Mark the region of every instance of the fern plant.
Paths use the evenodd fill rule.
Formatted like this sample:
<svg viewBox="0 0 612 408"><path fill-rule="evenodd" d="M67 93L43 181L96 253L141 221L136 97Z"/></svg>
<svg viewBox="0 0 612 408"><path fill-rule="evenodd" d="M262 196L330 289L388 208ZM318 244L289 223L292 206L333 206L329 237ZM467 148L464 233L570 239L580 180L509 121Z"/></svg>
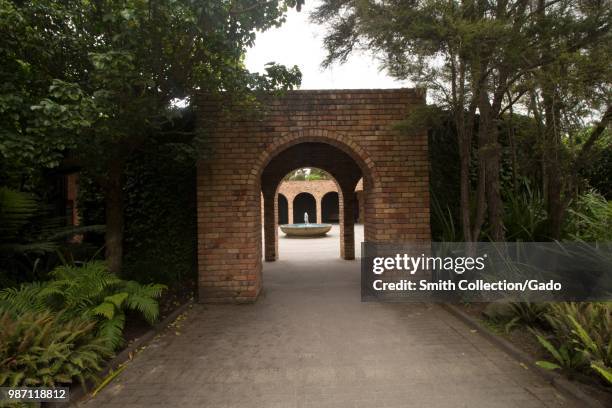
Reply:
<svg viewBox="0 0 612 408"><path fill-rule="evenodd" d="M62 312L62 318L67 320L79 317L95 320L97 324L97 332L113 349L118 347L123 343L122 333L125 323L125 312L129 310L139 312L148 323L154 323L160 314L157 300L165 288L165 285L153 284L143 285L136 282L123 280L109 272L105 264L99 261L93 261L80 266L66 265L55 268L50 274L53 279L49 282L25 284L17 289L6 289L0 292L0 304L13 313L36 312L47 310L57 313Z"/></svg>
<svg viewBox="0 0 612 408"><path fill-rule="evenodd" d="M63 313L39 312L26 312L17 317L11 312L0 309L0 381L0 386L16 387L27 386L50 387L69 384L76 379L83 385L99 371L104 360L112 355L112 350L104 339L96 336L96 322L82 318L65 319Z"/></svg>

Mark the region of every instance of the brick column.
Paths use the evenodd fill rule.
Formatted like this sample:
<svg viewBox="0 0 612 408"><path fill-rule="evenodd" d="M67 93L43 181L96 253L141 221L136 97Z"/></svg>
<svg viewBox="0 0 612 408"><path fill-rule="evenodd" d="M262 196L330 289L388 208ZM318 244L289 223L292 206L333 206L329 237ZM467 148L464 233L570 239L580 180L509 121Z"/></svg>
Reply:
<svg viewBox="0 0 612 408"><path fill-rule="evenodd" d="M341 255L344 260L351 260L355 259L354 225L354 197L352 189L343 187L342 190L343 200L343 204L340 209L341 223L341 233L340 238L342 243L341 248Z"/></svg>
<svg viewBox="0 0 612 408"><path fill-rule="evenodd" d="M358 202L359 213L358 220L359 223L364 224L365 212L364 198L364 194L363 191L357 191L356 194Z"/></svg>
<svg viewBox="0 0 612 408"><path fill-rule="evenodd" d="M316 218L315 223L322 223L322 196L318 195L316 197L315 195L316 214Z"/></svg>
<svg viewBox="0 0 612 408"><path fill-rule="evenodd" d="M295 197L294 195L289 195L285 197L287 197L288 207L288 224L292 224L294 223L293 216L293 201Z"/></svg>
<svg viewBox="0 0 612 408"><path fill-rule="evenodd" d="M277 199L275 192L273 191L264 191L264 254L265 261L275 261L278 257L278 230L277 226L278 222Z"/></svg>

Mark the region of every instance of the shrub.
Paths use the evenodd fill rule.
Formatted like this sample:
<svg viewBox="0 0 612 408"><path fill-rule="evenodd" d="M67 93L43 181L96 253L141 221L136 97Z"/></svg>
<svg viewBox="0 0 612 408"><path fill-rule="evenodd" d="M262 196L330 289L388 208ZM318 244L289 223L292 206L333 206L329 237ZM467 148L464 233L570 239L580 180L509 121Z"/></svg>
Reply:
<svg viewBox="0 0 612 408"><path fill-rule="evenodd" d="M81 317L95 321L98 335L106 341L113 349L123 344L122 332L125 322L125 311L130 310L138 312L151 324L157 319L159 312L157 300L165 286L156 284L143 285L136 282L123 280L109 272L105 264L99 261L92 261L81 267L69 265L57 267L51 272L52 280L43 283L37 282L23 285L19 288L0 290L0 305L18 315L23 313L47 311L60 314L62 319L67 320Z"/></svg>
<svg viewBox="0 0 612 408"><path fill-rule="evenodd" d="M72 383L75 378L84 385L86 381L94 377L104 359L112 356L112 351L105 340L96 335L96 322L83 318L74 318L66 319L63 313L42 312L29 312L17 315L9 311L0 309L0 381L0 385L13 387L28 386L50 387Z"/></svg>
<svg viewBox="0 0 612 408"><path fill-rule="evenodd" d="M166 143L160 140L160 144L154 143L131 156L127 164L124 188L124 259L122 277L144 283L162 283L170 285L180 284L187 280L196 280L197 253L196 178L195 158L182 150L180 146ZM82 170L79 180L79 213L85 224L104 223L104 194L91 175ZM89 234L85 240L103 244L104 236Z"/></svg>
<svg viewBox="0 0 612 408"><path fill-rule="evenodd" d="M568 214L564 228L567 236L573 240L580 240L588 242L607 242L612 241L612 202L609 202L602 196L593 190L577 198L568 211Z"/></svg>
<svg viewBox="0 0 612 408"><path fill-rule="evenodd" d="M524 326L532 328L537 328L542 326L546 321L546 316L549 309L549 303L519 302L512 302L510 303L492 303L485 309L484 314L487 319L492 323L503 326L505 331L508 332L519 326Z"/></svg>
<svg viewBox="0 0 612 408"><path fill-rule="evenodd" d="M544 200L539 190L530 186L530 181L524 178L517 190L506 190L504 193L505 208L504 215L504 226L506 229L506 239L509 241L522 241L526 242L542 240L545 236L545 232L547 216Z"/></svg>
<svg viewBox="0 0 612 408"><path fill-rule="evenodd" d="M538 340L556 361L555 363L545 362L538 362L540 366L551 369L562 368L569 370L584 370L589 367L599 374L608 381L612 372L612 309L608 303L584 303L566 302L551 305L546 317L550 330L548 340L544 341L543 335L536 333Z"/></svg>

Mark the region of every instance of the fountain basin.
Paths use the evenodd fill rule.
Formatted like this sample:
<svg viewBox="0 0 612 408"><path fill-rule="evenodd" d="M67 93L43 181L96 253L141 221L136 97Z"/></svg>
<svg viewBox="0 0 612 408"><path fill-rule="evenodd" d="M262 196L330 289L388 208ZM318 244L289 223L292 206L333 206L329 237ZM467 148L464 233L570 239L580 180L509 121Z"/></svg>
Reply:
<svg viewBox="0 0 612 408"><path fill-rule="evenodd" d="M331 224L308 224L302 223L300 224L286 224L280 225L281 230L288 236L298 236L305 237L324 236L328 232L329 232L332 226Z"/></svg>

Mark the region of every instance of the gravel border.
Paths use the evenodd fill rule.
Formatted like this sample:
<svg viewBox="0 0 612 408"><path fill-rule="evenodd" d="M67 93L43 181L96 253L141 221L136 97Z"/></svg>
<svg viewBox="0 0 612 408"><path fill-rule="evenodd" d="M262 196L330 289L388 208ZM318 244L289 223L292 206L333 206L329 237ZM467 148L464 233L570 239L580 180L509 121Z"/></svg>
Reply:
<svg viewBox="0 0 612 408"><path fill-rule="evenodd" d="M578 401L586 407L595 408L606 408L599 401L593 398L573 383L558 373L540 368L533 362L534 358L502 337L494 334L478 320L463 311L455 305L451 304L440 304L443 308L473 329L476 329L480 335L484 337L515 359L527 366L546 380L567 397Z"/></svg>

